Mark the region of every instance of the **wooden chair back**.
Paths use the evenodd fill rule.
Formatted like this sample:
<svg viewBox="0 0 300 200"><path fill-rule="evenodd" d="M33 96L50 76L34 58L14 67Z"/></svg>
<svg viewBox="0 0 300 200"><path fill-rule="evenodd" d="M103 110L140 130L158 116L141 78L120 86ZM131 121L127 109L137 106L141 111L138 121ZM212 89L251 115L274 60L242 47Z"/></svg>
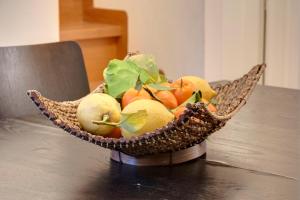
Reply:
<svg viewBox="0 0 300 200"><path fill-rule="evenodd" d="M41 93L50 98L59 101L70 100L74 100L86 95L89 91L88 83L83 59L81 50L77 43L73 42L60 42L58 43L54 43L35 45L8 47L0 47L0 118L13 117L18 117L33 114L38 112L26 94L26 91L30 89L35 89L41 91Z"/></svg>

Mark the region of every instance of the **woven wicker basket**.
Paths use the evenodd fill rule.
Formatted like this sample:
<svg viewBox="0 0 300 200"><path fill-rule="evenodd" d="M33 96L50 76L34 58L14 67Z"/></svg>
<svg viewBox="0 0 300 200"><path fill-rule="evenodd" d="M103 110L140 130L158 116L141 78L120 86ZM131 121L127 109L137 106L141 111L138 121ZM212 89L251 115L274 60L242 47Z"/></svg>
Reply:
<svg viewBox="0 0 300 200"><path fill-rule="evenodd" d="M179 151L193 146L202 142L211 134L223 127L228 120L245 104L256 85L265 68L265 65L257 65L241 78L222 85L213 86L217 93L216 100L219 102L216 113L212 113L207 110L206 106L202 103L189 104L183 115L177 120L173 120L165 126L138 137L133 137L130 139L121 138L117 139L93 135L85 131L80 129L79 123L76 117L76 111L81 99L74 101L57 102L43 97L38 91L32 90L27 92L28 95L45 116L46 116L57 126L77 137L105 148L107 148L133 156L137 156ZM101 84L94 92L103 92L103 84Z"/></svg>

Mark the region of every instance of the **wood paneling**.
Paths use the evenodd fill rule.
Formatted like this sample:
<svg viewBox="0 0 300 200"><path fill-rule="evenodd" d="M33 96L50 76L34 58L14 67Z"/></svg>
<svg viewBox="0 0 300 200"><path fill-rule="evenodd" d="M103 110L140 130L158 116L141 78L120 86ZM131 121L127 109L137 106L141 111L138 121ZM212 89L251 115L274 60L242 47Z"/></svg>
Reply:
<svg viewBox="0 0 300 200"><path fill-rule="evenodd" d="M60 33L60 39L63 40L74 40L91 39L109 37L120 37L122 32L121 33L121 28L119 25L107 24L102 24L96 23L86 22L82 22L70 24L67 24L62 27Z"/></svg>
<svg viewBox="0 0 300 200"><path fill-rule="evenodd" d="M78 22L82 21L83 17L83 13L82 0L60 0L59 3L59 12L60 24L61 26L70 23Z"/></svg>
<svg viewBox="0 0 300 200"><path fill-rule="evenodd" d="M124 11L116 10L93 8L92 4L92 0L85 0L83 6L84 4L84 20L89 21L119 25L122 27L121 30L121 35L118 39L117 42L118 48L117 57L121 59L122 58L127 54L128 40L128 20L127 13Z"/></svg>
<svg viewBox="0 0 300 200"><path fill-rule="evenodd" d="M60 40L64 41L69 40L74 40L78 42L81 47L83 52L86 69L88 76L90 89L93 90L102 79L102 71L106 66L109 60L113 58L117 58L122 59L127 53L127 17L126 12L113 10L101 9L97 9L93 7L93 0L60 0Z"/></svg>
<svg viewBox="0 0 300 200"><path fill-rule="evenodd" d="M103 79L102 73L104 68L107 66L108 61L116 57L117 51L116 38L106 38L102 39L78 40L78 42L81 47L83 54L84 59L85 61L86 69L88 77L90 90L91 89L93 89L97 87Z"/></svg>

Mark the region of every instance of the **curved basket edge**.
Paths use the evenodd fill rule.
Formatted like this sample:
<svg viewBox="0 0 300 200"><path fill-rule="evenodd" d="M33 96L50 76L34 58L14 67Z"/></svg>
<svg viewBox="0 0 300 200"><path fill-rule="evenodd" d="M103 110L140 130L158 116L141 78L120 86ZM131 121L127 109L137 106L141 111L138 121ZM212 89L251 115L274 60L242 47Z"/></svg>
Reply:
<svg viewBox="0 0 300 200"><path fill-rule="evenodd" d="M77 137L103 147L116 150L121 151L130 144L134 145L139 143L144 140L149 141L157 139L166 132L169 127L176 128L177 124L182 124L186 118L191 118L190 112L191 113L196 109L199 114L207 115L211 117L211 120L215 122L216 126L210 132L203 135L199 136L199 140L191 144L194 145L204 140L208 136L225 125L225 124L233 115L237 113L246 102L256 86L259 79L266 67L263 63L262 65L258 65L252 68L252 70L256 67L257 68L255 83L250 87L245 96L240 103L233 111L226 115L218 115L207 110L207 107L203 103L199 102L195 104L191 104L187 106L188 108L186 111L179 119L171 121L169 124L163 127L159 128L154 131L138 137L133 137L129 139L122 138L118 139L114 138L109 138L97 135L92 134L80 129L80 127L75 128L70 126L68 123L60 119L57 115L47 108L42 99L44 99L61 104L79 103L82 98L74 101L67 101L57 102L46 98L42 96L40 92L35 90L28 90L27 94L38 108L48 119L52 121L54 125ZM101 88L99 85L93 92L101 92ZM243 76L246 76L249 72L248 73ZM233 81L227 84L234 82Z"/></svg>

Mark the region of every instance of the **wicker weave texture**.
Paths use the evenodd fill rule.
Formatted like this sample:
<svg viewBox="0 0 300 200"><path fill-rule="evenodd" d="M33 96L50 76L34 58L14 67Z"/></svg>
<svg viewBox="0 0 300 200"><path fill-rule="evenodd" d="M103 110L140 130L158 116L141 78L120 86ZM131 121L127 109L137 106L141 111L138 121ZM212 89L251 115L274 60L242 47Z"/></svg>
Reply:
<svg viewBox="0 0 300 200"><path fill-rule="evenodd" d="M187 105L188 108L180 118L172 121L165 126L155 130L155 131L146 133L141 136L128 139L123 138L117 139L93 135L81 129L78 121L76 117L76 111L81 99L74 101L57 102L43 97L38 91L30 90L27 93L28 95L43 114L47 117L57 126L77 137L103 147L123 152L130 155L137 156L167 152L178 151L190 147L203 141L211 134L223 127L230 118L245 104L255 87L265 69L266 65L257 65L241 78L222 85L218 85L214 87L217 93L216 99L219 103L217 106L217 112L213 113L209 112L204 104L200 102ZM102 83L94 92L102 92L104 86Z"/></svg>

